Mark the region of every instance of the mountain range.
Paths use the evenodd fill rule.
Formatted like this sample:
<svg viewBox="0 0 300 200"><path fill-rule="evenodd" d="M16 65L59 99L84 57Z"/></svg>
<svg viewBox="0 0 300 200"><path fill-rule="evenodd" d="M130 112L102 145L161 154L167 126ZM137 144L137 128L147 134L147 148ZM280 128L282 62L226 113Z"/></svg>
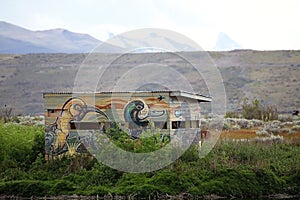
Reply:
<svg viewBox="0 0 300 200"><path fill-rule="evenodd" d="M87 34L77 33L61 28L39 31L34 31L2 21L0 21L0 54L16 54L39 53L86 53L90 52L113 53L117 53L126 52L134 50L135 53L160 51L151 47L156 46L159 47L163 46L168 51L200 51L196 48L191 44L189 44L180 39L173 37L172 33L166 35L165 31L158 34L145 29L141 31L141 35L137 34L135 35L123 34L112 39L105 43ZM224 33L220 33L215 45L214 50L219 51L226 51L240 48L241 46ZM150 47L152 48L140 48L142 47Z"/></svg>
<svg viewBox="0 0 300 200"><path fill-rule="evenodd" d="M59 53L77 53L88 52L95 48L99 43L100 41L94 38L87 34L76 33L63 29L54 29L42 31L33 31L11 24L4 22L0 22L0 53Z"/></svg>

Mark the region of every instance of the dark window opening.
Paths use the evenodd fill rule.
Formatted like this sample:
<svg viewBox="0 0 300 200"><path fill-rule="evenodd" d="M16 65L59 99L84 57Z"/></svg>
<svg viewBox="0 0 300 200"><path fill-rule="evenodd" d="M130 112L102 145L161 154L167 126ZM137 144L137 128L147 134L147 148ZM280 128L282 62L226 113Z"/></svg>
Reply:
<svg viewBox="0 0 300 200"><path fill-rule="evenodd" d="M176 129L185 128L185 121L172 121L172 129Z"/></svg>
<svg viewBox="0 0 300 200"><path fill-rule="evenodd" d="M47 112L47 116L50 117L55 117L59 116L60 112L61 114L62 109L48 109Z"/></svg>
<svg viewBox="0 0 300 200"><path fill-rule="evenodd" d="M70 126L71 130L77 129L78 130L102 130L104 132L111 127L111 123L109 122L70 122Z"/></svg>
<svg viewBox="0 0 300 200"><path fill-rule="evenodd" d="M172 129L188 128L200 128L199 121L200 120L191 120L189 121L172 121Z"/></svg>
<svg viewBox="0 0 300 200"><path fill-rule="evenodd" d="M70 122L70 129L73 130L77 129L77 127L75 122Z"/></svg>

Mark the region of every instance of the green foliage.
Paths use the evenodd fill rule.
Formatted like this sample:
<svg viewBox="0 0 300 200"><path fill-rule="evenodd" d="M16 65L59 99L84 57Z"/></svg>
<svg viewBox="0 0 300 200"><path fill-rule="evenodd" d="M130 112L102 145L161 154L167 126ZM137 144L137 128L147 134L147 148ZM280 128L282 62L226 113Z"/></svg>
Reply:
<svg viewBox="0 0 300 200"><path fill-rule="evenodd" d="M262 105L261 101L257 100L259 99L254 99L253 101L249 102L250 101L246 98L244 98L242 102L241 109L241 116L246 119L257 119L265 121L277 120L278 118L278 112L276 107L274 106L268 106Z"/></svg>
<svg viewBox="0 0 300 200"><path fill-rule="evenodd" d="M267 106L262 104L262 102L257 99L255 99L251 101L250 102L248 98L244 98L242 101L240 110L239 112L237 111L234 112L230 111L226 112L225 117L226 118L242 118L240 117L247 119L256 119L266 121L277 120L278 118L278 112L276 107L274 106Z"/></svg>
<svg viewBox="0 0 300 200"><path fill-rule="evenodd" d="M6 104L0 108L0 122L8 123L9 122L14 122L18 123L20 122L18 116L19 118L20 114L16 115L15 113L14 115L13 108L6 105Z"/></svg>
<svg viewBox="0 0 300 200"><path fill-rule="evenodd" d="M76 194L80 195L89 196L103 196L111 194L111 190L110 187L99 185L92 185L90 186L89 186L84 189L78 189L76 190Z"/></svg>
<svg viewBox="0 0 300 200"><path fill-rule="evenodd" d="M68 195L73 193L75 189L75 187L73 183L67 180L58 180L54 182L49 189L50 189L49 193L53 195L60 195L64 194Z"/></svg>
<svg viewBox="0 0 300 200"><path fill-rule="evenodd" d="M44 139L44 129L40 127L36 126L25 126L17 124L9 123L3 124L5 123L0 123L0 163L2 163L8 167L17 165L20 167L24 167L32 163L36 158L39 153L43 153Z"/></svg>
<svg viewBox="0 0 300 200"><path fill-rule="evenodd" d="M166 135L162 135L158 133L154 133L154 134L150 131L143 131L139 138L135 139L131 139L129 135L125 132L121 130L118 128L112 128L108 130L107 134L112 142L117 146L127 151L138 153L144 153L156 151L164 146L168 143L169 143L169 140ZM161 141L161 137L165 137L165 139Z"/></svg>
<svg viewBox="0 0 300 200"><path fill-rule="evenodd" d="M112 185L116 183L118 179L122 176L123 173L117 170L111 168L107 166L100 163L95 163L94 167L90 170L84 172L84 174L86 178L85 182L88 182L89 184L96 185Z"/></svg>
<svg viewBox="0 0 300 200"><path fill-rule="evenodd" d="M21 168L14 168L10 167L12 168L6 168L3 172L2 171L0 176L1 178L1 182L5 182L17 180L25 180L30 178L30 177L25 171L20 169Z"/></svg>
<svg viewBox="0 0 300 200"><path fill-rule="evenodd" d="M181 161L188 162L193 162L198 160L199 159L198 146L194 145L190 146L190 148L186 150L180 158Z"/></svg>
<svg viewBox="0 0 300 200"><path fill-rule="evenodd" d="M226 113L224 117L227 118L239 118L240 116L238 112L235 112L230 111L226 112Z"/></svg>
<svg viewBox="0 0 300 200"><path fill-rule="evenodd" d="M1 194L10 195L15 195L27 197L34 196L38 196L45 195L49 194L49 188L51 188L51 184L48 182L36 180L19 180L15 181L9 181L4 183L0 183L0 192Z"/></svg>
<svg viewBox="0 0 300 200"><path fill-rule="evenodd" d="M157 198L161 195L174 195L187 194L199 196L214 194L229 197L254 197L279 193L294 194L300 194L300 143L277 143L269 144L250 142L236 142L220 141L207 156L202 159L198 158L198 150L196 146L191 147L177 160L168 166L158 171L140 174L122 172L108 167L86 156L64 157L58 160L44 161L43 129L38 127L23 126L12 124L0 124L1 145L0 184L0 195L32 196L67 195L92 195L109 196L120 195L129 198L135 197L140 198ZM124 136L123 142L129 142L129 147L119 143L122 148L137 151L135 143L120 133L120 135L111 135L115 143ZM153 150L148 145L155 144L152 139L146 142L143 151Z"/></svg>
<svg viewBox="0 0 300 200"><path fill-rule="evenodd" d="M132 174L124 173L124 175L118 180L117 184L117 188L114 193L121 195L128 194L134 194L140 196L150 196L155 194L156 193L160 192L160 191L159 187L152 184L150 184L150 177L145 174Z"/></svg>

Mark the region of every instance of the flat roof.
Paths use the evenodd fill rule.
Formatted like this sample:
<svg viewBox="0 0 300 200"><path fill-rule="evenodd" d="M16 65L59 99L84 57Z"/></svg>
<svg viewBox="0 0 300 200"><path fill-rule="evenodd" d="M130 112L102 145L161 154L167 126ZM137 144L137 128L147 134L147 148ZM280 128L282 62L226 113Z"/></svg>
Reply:
<svg viewBox="0 0 300 200"><path fill-rule="evenodd" d="M212 97L205 96L200 94L194 93L183 91L171 91L170 94L170 96L183 97L193 99L195 99L202 102L210 102L212 101Z"/></svg>
<svg viewBox="0 0 300 200"><path fill-rule="evenodd" d="M125 93L170 93L168 94L172 97L181 97L198 100L198 101L203 102L210 102L212 101L212 97L203 95L196 93L184 91L177 90L179 91L165 90L158 90L156 91L106 91L88 92L43 92L43 96L45 96L47 94L107 94L120 93L124 94Z"/></svg>

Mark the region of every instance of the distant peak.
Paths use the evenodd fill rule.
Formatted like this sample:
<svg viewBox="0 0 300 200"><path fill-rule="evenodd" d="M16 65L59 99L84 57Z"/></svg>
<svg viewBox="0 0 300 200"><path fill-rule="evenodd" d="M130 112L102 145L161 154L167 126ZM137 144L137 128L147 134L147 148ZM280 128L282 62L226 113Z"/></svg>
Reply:
<svg viewBox="0 0 300 200"><path fill-rule="evenodd" d="M218 35L217 40L215 45L214 50L219 51L227 51L236 49L240 49L243 47L231 38L225 33L224 32L220 32Z"/></svg>

